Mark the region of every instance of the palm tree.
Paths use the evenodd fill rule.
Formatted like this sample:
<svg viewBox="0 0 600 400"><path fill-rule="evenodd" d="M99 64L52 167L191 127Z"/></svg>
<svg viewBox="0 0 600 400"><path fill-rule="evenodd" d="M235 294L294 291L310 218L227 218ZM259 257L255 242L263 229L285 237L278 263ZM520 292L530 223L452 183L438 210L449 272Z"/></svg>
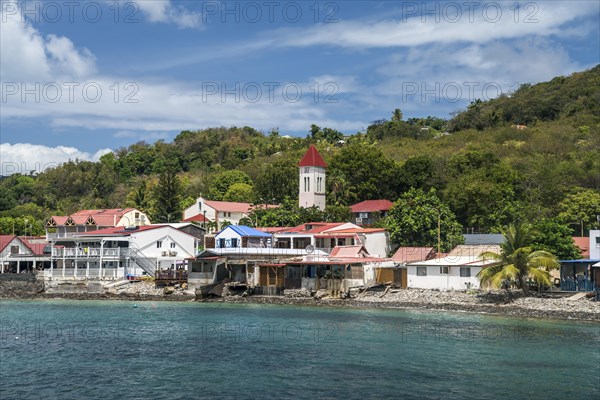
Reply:
<svg viewBox="0 0 600 400"><path fill-rule="evenodd" d="M551 286L549 270L559 268L558 259L552 254L546 251L535 251L530 247L533 231L530 224L519 224L510 224L502 233L507 240L501 246L501 253L485 252L479 257L486 259L499 260L500 264L482 269L477 275L482 286L487 285L494 287L500 287L503 281L515 282L526 294L528 291L527 278L530 278L539 285Z"/></svg>

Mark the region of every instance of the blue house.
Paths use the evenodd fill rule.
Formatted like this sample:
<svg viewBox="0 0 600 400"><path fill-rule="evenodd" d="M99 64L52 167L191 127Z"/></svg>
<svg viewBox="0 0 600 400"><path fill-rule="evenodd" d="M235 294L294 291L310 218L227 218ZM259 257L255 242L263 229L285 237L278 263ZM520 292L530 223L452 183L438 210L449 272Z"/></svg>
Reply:
<svg viewBox="0 0 600 400"><path fill-rule="evenodd" d="M215 248L225 249L244 248L268 248L272 247L272 235L262 231L243 225L229 225L215 236Z"/></svg>

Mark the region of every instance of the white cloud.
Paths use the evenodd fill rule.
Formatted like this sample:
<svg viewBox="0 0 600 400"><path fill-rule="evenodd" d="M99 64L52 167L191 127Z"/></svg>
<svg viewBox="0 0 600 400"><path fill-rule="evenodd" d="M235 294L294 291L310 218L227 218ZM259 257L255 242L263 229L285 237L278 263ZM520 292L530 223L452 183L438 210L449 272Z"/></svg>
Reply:
<svg viewBox="0 0 600 400"><path fill-rule="evenodd" d="M76 148L63 146L51 147L27 143L19 143L13 144L5 143L1 143L0 148L1 170L0 175L10 175L14 173L28 174L32 171L41 172L48 168L54 167L69 160L96 161L103 155L113 151L109 149L102 149L93 154L82 151Z"/></svg>
<svg viewBox="0 0 600 400"><path fill-rule="evenodd" d="M179 5L173 5L170 0L146 0L136 2L141 10L147 17L150 22L173 23L182 28L198 28L201 24L201 13L193 12Z"/></svg>
<svg viewBox="0 0 600 400"><path fill-rule="evenodd" d="M431 3L442 8L430 15L424 11L426 6L424 2L412 4L423 8L395 19L377 20L350 20L327 24L319 24L308 29L304 28L301 33L296 29L282 29L277 32L278 41L274 44L281 47L305 47L321 45L327 45L351 48L376 48L421 46L426 44L455 43L484 43L501 39L513 39L530 35L545 36L570 34L582 36L582 29L594 29L592 24L579 25L578 30L563 30L563 26L580 18L588 18L598 13L598 5L594 2L553 2L531 3L536 9L521 10L517 16L512 3L481 3L471 11L465 5L459 17L440 6L441 2ZM273 42L266 40L264 46L272 46ZM496 5L490 9L483 6ZM496 6L501 7L497 12Z"/></svg>
<svg viewBox="0 0 600 400"><path fill-rule="evenodd" d="M23 23L21 13L6 13L3 6L1 15L0 32L0 45L2 49L2 56L0 60L0 80L5 81L46 81L62 77L63 79L82 78L89 76L95 72L95 57L87 48L77 49L71 40L63 36L49 35L45 37L27 21Z"/></svg>

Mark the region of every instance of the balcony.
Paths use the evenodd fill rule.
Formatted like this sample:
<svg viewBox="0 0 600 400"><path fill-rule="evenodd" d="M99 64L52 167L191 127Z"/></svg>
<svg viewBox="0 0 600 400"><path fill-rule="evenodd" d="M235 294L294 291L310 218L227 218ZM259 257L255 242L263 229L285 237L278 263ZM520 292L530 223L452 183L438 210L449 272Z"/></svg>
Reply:
<svg viewBox="0 0 600 400"><path fill-rule="evenodd" d="M103 248L105 249L97 248L52 248L52 258L84 259L97 259L101 258L106 259L118 259L126 257L129 255L129 248Z"/></svg>

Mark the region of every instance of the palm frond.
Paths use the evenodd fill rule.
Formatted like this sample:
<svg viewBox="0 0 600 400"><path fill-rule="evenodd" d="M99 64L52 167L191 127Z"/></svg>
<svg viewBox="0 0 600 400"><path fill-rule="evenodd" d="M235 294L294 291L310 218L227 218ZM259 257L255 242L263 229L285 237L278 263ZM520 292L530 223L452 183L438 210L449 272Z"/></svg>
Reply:
<svg viewBox="0 0 600 400"><path fill-rule="evenodd" d="M533 281L534 281L540 285L544 285L549 286L551 285L550 275L547 271L539 269L540 268L531 267L528 271L529 275Z"/></svg>

